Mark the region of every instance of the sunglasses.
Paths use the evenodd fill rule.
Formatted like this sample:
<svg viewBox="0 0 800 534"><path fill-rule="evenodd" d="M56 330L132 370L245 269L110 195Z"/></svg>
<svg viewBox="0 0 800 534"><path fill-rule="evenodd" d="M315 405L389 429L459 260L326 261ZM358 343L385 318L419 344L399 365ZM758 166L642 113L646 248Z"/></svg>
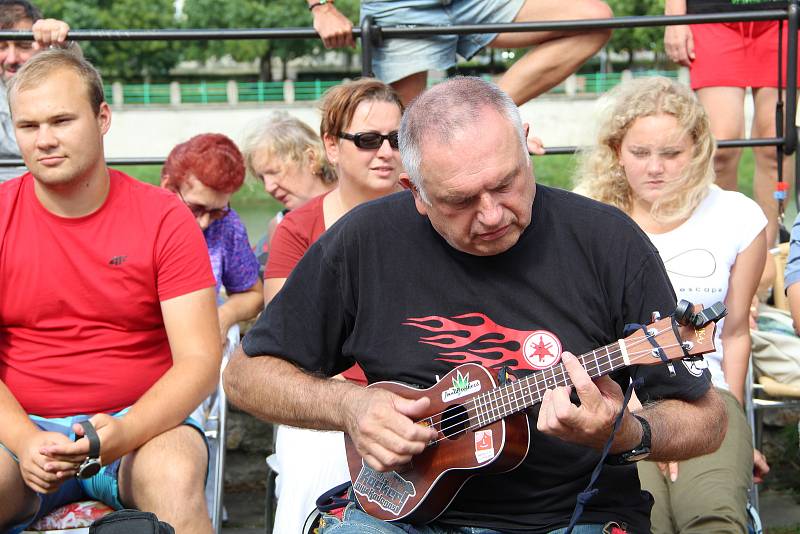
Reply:
<svg viewBox="0 0 800 534"><path fill-rule="evenodd" d="M375 132L361 132L353 134L339 132L338 137L352 141L356 147L363 149L370 149L372 150L380 148L384 140L388 140L391 148L397 150L399 145L398 135L398 131L396 130L385 135Z"/></svg>
<svg viewBox="0 0 800 534"><path fill-rule="evenodd" d="M192 203L186 201L179 189L177 192L183 202L191 211L195 218L199 218L207 214L212 222L223 218L227 216L231 209L229 202L224 208L216 208L210 209L205 206Z"/></svg>

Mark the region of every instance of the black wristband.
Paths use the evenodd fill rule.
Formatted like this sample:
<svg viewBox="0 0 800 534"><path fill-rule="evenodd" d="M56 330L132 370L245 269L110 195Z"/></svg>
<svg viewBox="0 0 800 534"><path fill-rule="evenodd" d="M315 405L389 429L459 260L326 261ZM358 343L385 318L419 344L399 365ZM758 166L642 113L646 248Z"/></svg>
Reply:
<svg viewBox="0 0 800 534"><path fill-rule="evenodd" d="M651 445L652 437L650 425L646 419L636 414L632 414L640 423L642 427L642 437L640 443L632 449L619 454L609 455L605 458L605 463L611 465L628 465L644 459L648 457L651 451Z"/></svg>
<svg viewBox="0 0 800 534"><path fill-rule="evenodd" d="M89 451L87 455L90 458L100 458L100 439L95 429L89 420L79 422L83 429L85 437L89 440Z"/></svg>
<svg viewBox="0 0 800 534"><path fill-rule="evenodd" d="M309 5L308 8L309 11L313 11L314 8L327 4L333 4L335 0L319 0Z"/></svg>

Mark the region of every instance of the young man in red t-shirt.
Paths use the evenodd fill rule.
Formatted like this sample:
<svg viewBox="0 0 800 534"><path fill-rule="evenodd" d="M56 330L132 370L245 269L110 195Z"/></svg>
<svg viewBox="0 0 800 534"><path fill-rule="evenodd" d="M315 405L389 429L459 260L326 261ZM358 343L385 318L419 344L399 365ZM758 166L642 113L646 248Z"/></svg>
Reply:
<svg viewBox="0 0 800 534"><path fill-rule="evenodd" d="M216 387L221 356L213 277L202 235L190 213L172 193L143 184L105 165L102 140L110 125L111 114L97 70L70 50L54 49L41 52L27 62L10 83L9 94L16 137L30 173L0 185L0 412L4 415L0 436L0 531L16 533L54 507L89 496L116 507L131 507L153 512L183 533L211 533L203 491L208 456L202 435L186 417Z"/></svg>

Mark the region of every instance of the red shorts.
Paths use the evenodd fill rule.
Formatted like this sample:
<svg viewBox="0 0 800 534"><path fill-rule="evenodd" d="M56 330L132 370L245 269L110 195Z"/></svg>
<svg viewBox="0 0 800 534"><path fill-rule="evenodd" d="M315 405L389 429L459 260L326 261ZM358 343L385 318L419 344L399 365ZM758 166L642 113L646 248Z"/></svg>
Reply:
<svg viewBox="0 0 800 534"><path fill-rule="evenodd" d="M691 25L695 48L695 58L690 67L691 86L694 90L705 87L777 87L778 77L777 63L778 49L778 21L757 21L751 22L716 23ZM787 25L784 21L783 33L782 86L786 86Z"/></svg>

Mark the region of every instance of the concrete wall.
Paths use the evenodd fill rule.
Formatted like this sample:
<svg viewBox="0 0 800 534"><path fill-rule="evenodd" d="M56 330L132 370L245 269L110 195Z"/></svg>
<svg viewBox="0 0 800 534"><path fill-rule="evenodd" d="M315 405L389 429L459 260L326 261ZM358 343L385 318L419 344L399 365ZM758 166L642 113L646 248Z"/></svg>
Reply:
<svg viewBox="0 0 800 534"><path fill-rule="evenodd" d="M156 107L128 107L113 110L111 129L106 138L106 153L108 157L165 157L174 145L200 133L209 132L224 133L237 142L241 140L247 126L272 110L284 110L306 122L317 131L319 124L319 115L314 105L284 104L257 105L253 106L240 104L235 106L191 105ZM524 120L530 123L533 131L543 139L545 146L556 146L589 144L593 141L595 118L599 102L593 98L542 97L522 106L521 111ZM753 111L748 99L748 124Z"/></svg>
<svg viewBox="0 0 800 534"><path fill-rule="evenodd" d="M215 106L211 105L170 107L157 107L153 106L138 108L130 106L112 111L112 126L106 138L106 153L108 157L165 157L173 146L196 134L206 132L217 132L226 134L237 142L241 140L248 126L273 110L284 110L304 121L317 130L319 125L319 112L311 105L283 104L252 106L242 104L235 106ZM523 106L521 110L524 120L530 123L534 132L542 138L546 146L555 146L590 143L592 138L591 121L586 119L594 114L596 100L589 98L541 98Z"/></svg>

